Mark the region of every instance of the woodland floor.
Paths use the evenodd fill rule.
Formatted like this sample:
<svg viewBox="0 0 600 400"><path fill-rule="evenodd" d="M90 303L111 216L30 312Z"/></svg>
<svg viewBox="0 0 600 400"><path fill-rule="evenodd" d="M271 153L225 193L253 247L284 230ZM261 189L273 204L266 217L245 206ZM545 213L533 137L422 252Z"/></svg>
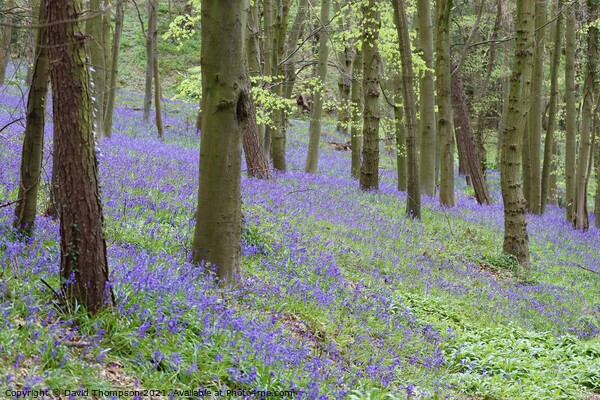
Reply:
<svg viewBox="0 0 600 400"><path fill-rule="evenodd" d="M58 223L40 215L33 238L19 241L11 227L13 207L0 207L0 398L10 398L23 389L93 390L134 389L161 390L181 399L181 390L222 390L226 398L242 398L241 390L294 391L297 398L400 399L410 398L559 399L592 398L600 391L600 231L576 232L564 221L564 211L552 206L544 217L528 216L533 270L518 277L513 260L501 254L503 219L497 172L488 173L495 204L479 207L461 178L457 180L457 208L443 209L435 199L425 197L422 222L404 217L406 193L396 191L391 156L383 153L380 192L364 193L350 177L350 152L333 150L327 143L348 141L325 124L318 176L303 173L309 123L295 120L288 141L289 172L268 181L242 178L244 216L243 273L240 286L225 290L215 286L204 271L187 263L197 191L199 137L193 129L195 107L183 103L165 102L166 142L157 140L153 127L142 124L138 95L121 93L112 137L98 142L101 178L112 281L117 300L116 310L90 318L79 310L67 312L53 306L53 294L41 280L55 288L59 287ZM0 203L16 199L23 124L14 124L0 133ZM24 114L21 93L13 88L0 87L0 127ZM49 116L40 209L44 209L51 166L51 121Z"/></svg>

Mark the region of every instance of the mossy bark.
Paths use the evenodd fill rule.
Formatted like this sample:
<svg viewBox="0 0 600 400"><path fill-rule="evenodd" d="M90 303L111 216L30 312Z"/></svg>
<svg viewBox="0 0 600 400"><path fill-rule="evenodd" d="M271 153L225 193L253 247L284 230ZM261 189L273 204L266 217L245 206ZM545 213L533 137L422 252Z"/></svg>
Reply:
<svg viewBox="0 0 600 400"><path fill-rule="evenodd" d="M48 51L46 44L46 1L42 0L39 10L39 17L40 27L37 31L37 36L35 50L36 57L34 62L32 80L28 96L25 130L21 162L19 192L18 197L19 201L16 205L14 227L26 234L31 234L33 229L37 210L37 198L43 157L44 127L49 74Z"/></svg>
<svg viewBox="0 0 600 400"><path fill-rule="evenodd" d="M362 161L360 175L360 187L364 190L378 190L379 184L379 124L381 116L380 99L380 58L377 41L379 37L380 17L376 0L369 0L363 7L364 20L362 37L364 58L363 63L363 92L364 100Z"/></svg>
<svg viewBox="0 0 600 400"><path fill-rule="evenodd" d="M511 82L507 118L503 135L503 144L501 158L501 184L504 207L504 234L503 251L508 254L513 255L523 268L529 268L529 243L526 220L526 203L523 193L523 184L521 173L523 135L527 116L530 110L531 83L533 64L535 18L534 17L535 3L528 0L517 0L515 51L515 63L511 76Z"/></svg>
<svg viewBox="0 0 600 400"><path fill-rule="evenodd" d="M414 75L412 63L412 54L409 34L405 0L393 0L394 14L394 20L398 35L399 42L402 74L403 103L406 132L407 168L407 200L406 213L409 217L419 219L421 218L421 201L419 177L419 165L417 143L417 127L414 84Z"/></svg>
<svg viewBox="0 0 600 400"><path fill-rule="evenodd" d="M452 7L452 0L436 0L436 12L437 16L436 27L436 61L435 65L438 109L437 130L440 148L440 202L444 205L450 207L455 207L454 178L454 137L452 129L451 79L450 43L449 36L449 31L450 11Z"/></svg>
<svg viewBox="0 0 600 400"><path fill-rule="evenodd" d="M319 33L319 54L317 67L317 71L322 87L315 90L313 96L313 105L309 128L309 140L307 160L305 167L305 171L309 173L318 173L319 144L321 133L321 122L323 110L323 104L327 79L327 65L329 52L328 45L328 26L324 25L329 22L330 16L330 0L322 0L320 18L321 24L321 29Z"/></svg>
<svg viewBox="0 0 600 400"><path fill-rule="evenodd" d="M363 54L362 47L357 47L352 69L351 102L352 107L351 116L351 176L357 179L360 179L361 158L363 141L362 126L362 118L364 106L363 87Z"/></svg>
<svg viewBox="0 0 600 400"><path fill-rule="evenodd" d="M249 117L246 69L243 56L245 23L243 2L236 0L203 0L201 13L202 39L201 62L202 72L202 107L203 111L198 200L198 204L192 249L194 263L204 262L215 268L217 277L225 282L234 282L239 278L241 262L241 241L242 225L240 180L241 176L241 153L244 127Z"/></svg>

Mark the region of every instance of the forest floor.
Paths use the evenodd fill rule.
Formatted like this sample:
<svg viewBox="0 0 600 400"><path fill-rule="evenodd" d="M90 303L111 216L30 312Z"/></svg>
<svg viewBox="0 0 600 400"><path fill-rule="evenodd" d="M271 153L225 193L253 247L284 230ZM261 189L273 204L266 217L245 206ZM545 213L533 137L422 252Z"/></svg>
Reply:
<svg viewBox="0 0 600 400"><path fill-rule="evenodd" d="M382 169L380 191L375 193L362 192L350 175L350 152L333 150L326 142L346 142L326 124L317 175L303 173L309 124L295 120L288 138L288 172L268 181L242 178L244 224L243 271L239 287L224 289L215 286L206 272L187 263L197 196L199 137L193 127L195 108L184 103L165 102L166 141L159 141L153 128L141 122L140 97L121 92L112 138L98 144L111 280L117 301L116 308L91 318L79 310L66 311L55 306L51 289L59 287L59 224L40 214L34 236L20 241L11 228L13 207L0 207L0 398L16 397L18 390L47 389L64 391L87 390L89 397L121 397L114 389L163 391L175 398L193 396L184 390L223 391L224 398L261 398L252 390L271 391L274 398L294 392L297 398L400 399L565 399L590 398L600 391L600 230L592 228L586 233L573 231L559 208L551 207L544 216L528 216L532 270L519 276L513 260L501 254L503 219L497 172L490 171L489 179L495 202L490 206L478 206L462 179L457 179L457 208L443 209L436 199L424 197L422 221L405 218L406 193L396 191L393 169ZM15 123L0 133L0 204L16 199L23 126ZM23 101L19 90L0 87L0 127L23 115ZM50 171L52 122L48 123L40 211L46 203ZM390 155L383 155L383 166L392 165ZM147 392L157 399L160 392Z"/></svg>

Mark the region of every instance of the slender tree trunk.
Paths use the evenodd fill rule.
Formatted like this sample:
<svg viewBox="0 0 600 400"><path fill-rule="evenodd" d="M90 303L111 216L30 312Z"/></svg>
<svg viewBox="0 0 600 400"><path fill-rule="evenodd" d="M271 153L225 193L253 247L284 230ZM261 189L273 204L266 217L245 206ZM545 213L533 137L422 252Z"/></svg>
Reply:
<svg viewBox="0 0 600 400"><path fill-rule="evenodd" d="M596 69L598 66L598 30L595 24L597 17L597 0L587 0L588 21L587 46L587 58L585 78L583 93L583 100L579 148L579 155L576 174L576 187L574 211L574 229L585 230L589 229L589 224L587 204L587 191L589 176L589 169L588 164L591 160L592 137L591 133L592 129L593 109L597 95L596 74Z"/></svg>
<svg viewBox="0 0 600 400"><path fill-rule="evenodd" d="M452 130L451 78L450 44L449 31L450 11L452 7L452 0L436 0L436 12L437 16L436 31L436 60L435 67L436 75L438 116L437 129L439 140L441 161L440 159L440 201L444 206L455 207L454 178L454 136Z"/></svg>
<svg viewBox="0 0 600 400"><path fill-rule="evenodd" d="M247 29L246 36L245 35L246 43L245 49L250 73L250 77L256 78L262 76L264 72L261 62L260 45L260 19L258 7L258 0L248 3ZM262 150L264 147L265 124L258 125L258 139ZM199 112L197 123L197 130L200 130L201 124L201 117ZM253 85L261 85L262 83L258 82L254 82Z"/></svg>
<svg viewBox="0 0 600 400"><path fill-rule="evenodd" d="M156 0L148 0L147 6L148 18L148 22L146 34L146 64L145 87L144 96L143 119L145 123L148 123L150 119L150 115L152 104L152 91L153 69L154 52L153 39L153 31L152 27L155 25L154 18L155 14L153 10L154 6Z"/></svg>
<svg viewBox="0 0 600 400"><path fill-rule="evenodd" d="M309 139L308 152L305 170L310 173L317 173L318 167L319 146L321 131L321 123L323 108L323 101L327 79L328 45L328 27L324 24L328 24L330 17L330 0L322 0L320 20L321 20L321 30L319 34L319 45L318 74L322 87L315 90L313 97L313 105L309 128Z"/></svg>
<svg viewBox="0 0 600 400"><path fill-rule="evenodd" d="M90 38L87 42L91 66L90 70L93 113L95 127L94 128L95 133L100 136L104 134L104 104L103 104L106 74L105 57L104 51L106 43L104 43L102 6L102 0L89 0L89 10L90 16L86 21L86 35Z"/></svg>
<svg viewBox="0 0 600 400"><path fill-rule="evenodd" d="M39 9L39 20L40 27L37 32L35 51L36 56L34 62L31 86L29 92L27 105L26 124L21 161L20 182L18 197L19 201L16 205L14 226L20 231L29 235L33 231L37 209L37 198L43 155L44 131L46 100L48 89L48 52L46 44L46 31L45 27L46 21L46 1L42 0Z"/></svg>
<svg viewBox="0 0 600 400"><path fill-rule="evenodd" d="M243 58L245 20L242 1L237 0L202 0L201 22L202 30L202 108L204 112L202 127L197 218L192 248L194 263L204 262L216 268L217 277L225 282L234 282L239 278L241 262L241 238L242 226L240 174L243 131L251 111L246 108L250 94L247 88L246 65Z"/></svg>
<svg viewBox="0 0 600 400"><path fill-rule="evenodd" d="M338 63L340 70L340 76L338 82L338 87L340 103L340 107L338 113L338 118L337 131L344 133L348 133L348 126L350 119L350 106L349 102L350 98L352 81L352 63L353 57L351 44L347 42L347 39L339 39L344 41L343 49L338 52ZM350 29L349 20L348 9L343 9L347 4L347 0L334 0L334 10L335 14L340 14L338 17L338 34L341 35Z"/></svg>
<svg viewBox="0 0 600 400"><path fill-rule="evenodd" d="M3 85L5 82L7 69L10 53L12 31L11 27L0 26L0 85ZM10 14L8 15L0 15L0 22L12 22L12 18ZM15 9L15 4L14 0L8 0L6 3L6 9Z"/></svg>
<svg viewBox="0 0 600 400"><path fill-rule="evenodd" d="M285 40L287 35L290 4L290 0L279 0L279 10L277 20L273 56L273 75L279 77L284 74L284 70L280 65L280 60L284 58ZM285 151L286 147L286 136L285 132L287 119L283 110L276 110L274 113L274 129L272 130L271 153L274 169L284 172L287 169ZM281 98L284 94L283 82L279 82L275 89L275 94Z"/></svg>
<svg viewBox="0 0 600 400"><path fill-rule="evenodd" d="M121 37L123 27L124 11L124 5L123 1L117 0L116 8L115 25L114 37L112 45L112 52L111 63L110 80L104 125L105 127L105 137L112 137L113 115L116 96L116 91L118 71L118 62Z"/></svg>
<svg viewBox="0 0 600 400"><path fill-rule="evenodd" d="M106 247L103 231L103 218L98 179L98 170L92 126L92 113L89 91L89 83L84 36L81 23L82 13L81 0L52 0L47 3L48 26L47 30L53 98L54 134L57 150L60 200L61 272L62 292L70 302L82 304L89 312L94 313L106 306L114 306L114 297L110 288Z"/></svg>
<svg viewBox="0 0 600 400"><path fill-rule="evenodd" d="M106 120L106 113L108 105L108 98L110 94L111 83L110 81L111 77L112 59L112 34L111 30L112 20L112 10L110 0L103 0L104 12L103 10L102 20L103 48L105 71L104 69L105 84L103 91L104 96L102 100L103 110L102 109L103 124ZM101 132L102 136L106 132ZM121 0L112 0L118 2ZM107 131L105 127L103 131Z"/></svg>
<svg viewBox="0 0 600 400"><path fill-rule="evenodd" d="M402 86L402 76L397 73L393 75L394 91L394 100L395 104L394 111L394 123L396 143L397 173L397 189L400 191L407 191L407 165L406 142L406 129L404 123L404 115L402 103L402 95L403 91Z"/></svg>
<svg viewBox="0 0 600 400"><path fill-rule="evenodd" d="M405 0L394 0L392 4L394 8L394 20L398 33L400 52L402 75L403 101L406 132L407 168L407 203L406 212L409 217L421 219L421 200L419 178L419 161L417 155L417 129L414 88L414 74L412 64L412 54L409 34Z"/></svg>
<svg viewBox="0 0 600 400"><path fill-rule="evenodd" d="M463 151L466 162L466 166L475 194L476 199L479 204L492 204L492 199L487 186L479 158L479 154L471 129L469 112L464 91L461 77L459 73L454 73L451 77L451 100L454 113L453 114L459 153Z"/></svg>
<svg viewBox="0 0 600 400"><path fill-rule="evenodd" d="M357 179L360 179L361 160L363 136L362 133L362 117L364 109L363 82L363 58L362 43L359 48L357 44L356 54L353 63L352 72L353 70L351 97L352 110L351 137L351 176Z"/></svg>
<svg viewBox="0 0 600 400"><path fill-rule="evenodd" d="M530 125L529 135L531 168L530 182L529 209L531 213L540 215L542 211L541 206L542 201L541 196L541 133L542 129L543 99L544 61L545 53L545 28L547 20L547 5L546 0L536 0L536 26L535 35L536 41L534 67L532 85L532 104L529 121Z"/></svg>
<svg viewBox="0 0 600 400"><path fill-rule="evenodd" d="M503 249L505 253L513 255L523 268L529 268L529 243L526 220L526 204L522 189L521 168L522 157L520 149L523 141L523 133L530 108L531 79L533 66L534 36L535 21L534 16L535 3L529 0L517 0L515 51L515 64L511 77L511 84L507 119L503 136L503 145L501 159L501 184L504 207L504 238Z"/></svg>
<svg viewBox="0 0 600 400"><path fill-rule="evenodd" d="M363 89L364 93L363 136L362 162L360 176L360 187L364 190L378 190L379 184L379 124L381 116L380 101L380 57L377 42L379 37L380 17L376 0L369 0L363 7L363 13L364 17L362 38L364 59L363 64Z"/></svg>
<svg viewBox="0 0 600 400"><path fill-rule="evenodd" d="M576 92L575 79L575 54L577 49L576 38L576 20L574 6L571 10L567 10L566 20L565 43L565 105L566 135L565 158L565 181L566 203L566 217L568 222L572 222L574 214L575 192L576 141L577 117Z"/></svg>
<svg viewBox="0 0 600 400"><path fill-rule="evenodd" d="M248 176L260 179L270 179L272 176L268 161L266 159L260 143L258 132L258 127L256 119L256 108L252 96L248 95L245 99L246 103L244 107L247 111L248 116L243 127L243 150L246 162ZM250 89L250 83L248 79L248 92Z"/></svg>
<svg viewBox="0 0 600 400"><path fill-rule="evenodd" d="M164 139L164 130L162 121L161 94L161 86L159 72L157 42L158 44L158 0L153 0L152 9L154 15L152 18L152 24L149 24L149 29L152 39L152 66L154 85L155 118L155 120L158 136L161 140Z"/></svg>
<svg viewBox="0 0 600 400"><path fill-rule="evenodd" d="M556 197L556 193L552 193L551 182L551 173L556 173L555 165L554 152L556 145L554 134L556 127L557 106L559 91L558 80L562 43L562 13L563 1L559 0L558 3L556 19L554 27L554 45L552 53L552 60L550 73L551 77L548 123L544 147L544 158L542 171L541 192L541 213L544 214L547 203L552 199Z"/></svg>
<svg viewBox="0 0 600 400"><path fill-rule="evenodd" d="M420 152L420 184L422 193L431 197L435 195L436 186L435 177L436 134L435 100L434 79L433 70L434 66L433 47L433 31L431 19L431 0L417 0L418 30L419 47L427 69L420 75L419 122Z"/></svg>
<svg viewBox="0 0 600 400"><path fill-rule="evenodd" d="M263 72L265 76L272 76L273 68L273 53L277 50L273 48L274 38L274 25L275 23L274 8L276 0L263 0L264 28L264 38L262 43L263 55ZM271 135L272 129L269 125L265 125L264 132L264 138L263 142L265 157L269 159L271 144Z"/></svg>

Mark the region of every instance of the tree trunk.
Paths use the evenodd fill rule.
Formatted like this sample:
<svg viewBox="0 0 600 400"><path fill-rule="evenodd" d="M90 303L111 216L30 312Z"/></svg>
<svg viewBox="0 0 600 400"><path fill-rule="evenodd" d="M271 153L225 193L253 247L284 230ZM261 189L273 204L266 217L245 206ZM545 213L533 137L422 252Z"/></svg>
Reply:
<svg viewBox="0 0 600 400"><path fill-rule="evenodd" d="M198 203L196 223L192 247L194 262L199 264L203 261L216 269L217 278L227 283L239 280L241 261L241 237L242 227L240 174L243 133L250 112L247 108L248 98L246 65L243 58L245 21L242 1L234 0L202 0L201 22L202 30L202 107L204 114L202 126Z"/></svg>
<svg viewBox="0 0 600 400"><path fill-rule="evenodd" d="M407 168L407 203L406 212L409 217L421 219L421 202L419 178L419 163L417 153L417 129L414 88L414 76L412 64L412 54L409 34L405 0L393 0L394 14L394 20L398 33L400 52L402 75L403 101L406 132Z"/></svg>
<svg viewBox="0 0 600 400"><path fill-rule="evenodd" d="M3 85L5 83L6 75L10 54L11 40L12 32L12 28L7 26L0 26L0 85ZM0 22L12 22L11 14L6 15L0 15ZM6 8L10 9L14 9L15 5L14 0L7 0Z"/></svg>
<svg viewBox="0 0 600 400"><path fill-rule="evenodd" d="M567 10L565 37L565 107L566 133L565 162L566 220L572 224L574 215L575 191L576 142L577 116L575 73L575 57L577 48L576 39L576 25L575 8Z"/></svg>
<svg viewBox="0 0 600 400"><path fill-rule="evenodd" d="M44 129L46 102L48 87L48 50L46 44L46 31L45 27L46 21L46 1L42 0L39 9L39 20L40 27L37 32L35 51L36 56L34 62L31 86L29 92L27 105L26 124L21 162L19 193L18 197L19 201L16 206L14 226L20 231L28 235L33 231L37 209L37 197L43 157Z"/></svg>
<svg viewBox="0 0 600 400"><path fill-rule="evenodd" d="M380 21L380 16L375 0L370 0L363 7L363 13L364 17L362 38L364 59L363 64L363 89L364 93L363 134L362 162L360 176L360 187L364 190L378 190L379 184L379 124L381 116L380 101L380 57L377 42L379 37Z"/></svg>
<svg viewBox="0 0 600 400"><path fill-rule="evenodd" d="M402 101L402 95L403 91L402 86L402 76L397 73L393 75L394 93L394 101L395 105L394 110L394 123L396 144L397 172L397 189L400 191L407 191L407 168L406 145L406 129L404 123L404 117Z"/></svg>
<svg viewBox="0 0 600 400"><path fill-rule="evenodd" d="M264 38L262 43L263 55L263 75L272 77L273 67L273 53L277 50L273 48L274 38L274 27L275 19L273 11L274 11L274 2L278 0L263 0L264 28ZM264 128L263 149L266 157L268 160L271 147L271 135L272 129L267 123Z"/></svg>
<svg viewBox="0 0 600 400"><path fill-rule="evenodd" d="M583 102L581 122L579 149L576 177L576 188L574 210L574 229L585 230L589 229L589 224L587 204L587 191L589 176L589 169L588 164L591 160L592 137L591 133L593 122L593 110L597 94L596 75L596 69L598 65L598 30L595 24L597 16L597 7L596 0L587 0L588 21L587 46L587 58L585 78L583 93Z"/></svg>
<svg viewBox="0 0 600 400"><path fill-rule="evenodd" d="M455 207L454 178L454 136L452 130L451 78L450 44L449 31L450 11L452 7L452 0L436 0L436 12L437 16L436 33L436 60L435 67L436 75L438 116L437 129L439 140L441 161L440 159L440 201L444 206Z"/></svg>
<svg viewBox="0 0 600 400"><path fill-rule="evenodd" d="M279 0L279 10L277 15L274 41L273 62L273 75L279 77L283 75L284 71L280 64L280 60L284 57L285 43L288 27L290 0ZM286 136L285 132L287 121L283 110L275 110L274 115L274 128L271 135L271 153L274 169L284 172L287 168L285 153ZM281 98L284 94L282 82L278 82L278 84L275 88L275 94Z"/></svg>
<svg viewBox="0 0 600 400"><path fill-rule="evenodd" d="M467 172L474 190L476 199L479 204L492 204L492 200L484 177L479 158L479 153L473 137L471 129L469 112L463 87L462 80L459 73L455 73L451 75L451 101L454 112L453 117L459 154L464 151L463 156L466 162Z"/></svg>
<svg viewBox="0 0 600 400"><path fill-rule="evenodd" d="M532 85L532 104L529 121L530 125L529 135L531 171L530 180L529 208L530 212L537 215L541 214L541 136L542 126L543 102L542 89L543 91L544 69L545 45L545 27L547 20L547 5L546 0L537 0L536 5L535 36L536 40L534 66Z"/></svg>
<svg viewBox="0 0 600 400"><path fill-rule="evenodd" d="M320 20L322 25L319 35L319 45L318 74L322 87L315 90L313 97L313 105L309 128L309 139L308 152L305 171L309 173L317 173L318 169L319 144L321 132L321 123L323 108L323 102L327 80L328 42L329 37L327 24L330 18L330 0L322 0Z"/></svg>
<svg viewBox="0 0 600 400"><path fill-rule="evenodd" d="M550 74L551 78L548 124L544 146L544 156L542 172L541 191L541 213L544 213L549 200L556 197L556 193L552 193L551 186L551 174L556 173L554 155L554 150L556 146L554 135L556 127L557 103L559 92L558 80L562 43L562 13L563 1L559 0L558 3L556 19L554 27L554 45L552 53L552 61Z"/></svg>
<svg viewBox="0 0 600 400"><path fill-rule="evenodd" d="M501 159L501 184L504 207L504 236L503 251L515 257L522 268L529 268L529 244L526 221L526 204L522 189L521 168L522 157L521 150L526 119L530 109L531 77L532 79L535 22L534 17L535 3L529 0L517 0L515 51L515 64L511 77L509 108L503 136L503 145Z"/></svg>
<svg viewBox="0 0 600 400"><path fill-rule="evenodd" d="M251 94L245 97L246 105L244 105L248 115L243 128L243 150L246 162L248 176L260 179L270 179L272 176L270 168L261 146L258 134L258 128L256 120L256 109ZM249 93L250 87L249 78L247 86Z"/></svg>
<svg viewBox="0 0 600 400"><path fill-rule="evenodd" d="M154 58L153 33L152 27L155 25L154 18L155 14L153 10L155 0L148 0L147 6L148 20L148 24L146 34L146 66L144 99L143 116L143 122L148 123L150 119L150 115L152 104L152 98L153 62Z"/></svg>
<svg viewBox="0 0 600 400"><path fill-rule="evenodd" d="M106 306L114 306L114 297L110 288L106 247L103 231L103 218L98 179L98 170L93 133L92 112L90 102L89 83L84 36L81 23L82 13L81 0L51 0L47 5L48 25L47 29L51 79L53 92L54 135L57 147L60 202L61 272L62 292L69 302L82 304L89 312L94 313Z"/></svg>
<svg viewBox="0 0 600 400"><path fill-rule="evenodd" d="M103 135L104 131L104 104L103 104L106 74L105 57L105 48L103 28L102 0L89 0L89 10L90 16L86 20L86 35L90 38L86 42L88 46L88 51L91 65L90 69L93 116L95 126L93 131L99 136Z"/></svg>
<svg viewBox="0 0 600 400"><path fill-rule="evenodd" d="M104 124L106 137L112 137L113 115L115 102L118 71L118 61L124 15L124 3L121 1L117 1L116 7L115 26L114 37L112 45L111 67L110 74L110 80Z"/></svg>
<svg viewBox="0 0 600 400"><path fill-rule="evenodd" d="M436 135L435 96L433 70L434 66L433 47L433 31L431 19L431 0L418 0L417 4L419 49L422 54L423 59L427 68L420 77L419 119L420 155L420 184L422 193L432 197L435 195L436 186L435 177Z"/></svg>
<svg viewBox="0 0 600 400"><path fill-rule="evenodd" d="M363 84L363 58L362 43L359 48L357 44L355 59L353 60L352 75L351 102L352 106L351 116L351 176L360 180L361 159L363 139L362 132L362 116L364 109Z"/></svg>
<svg viewBox="0 0 600 400"><path fill-rule="evenodd" d="M352 63L353 57L351 44L345 39L340 39L344 43L342 51L338 51L338 62L340 70L340 76L338 82L338 87L340 103L340 107L338 113L338 118L337 131L345 134L348 133L348 126L350 119L350 106L349 102L350 98L352 81ZM347 4L347 0L334 0L334 10L335 14L340 14L338 17L338 34L342 35L346 31L350 30L349 17L349 8L344 9Z"/></svg>
<svg viewBox="0 0 600 400"><path fill-rule="evenodd" d="M159 74L158 55L157 45L158 41L158 0L151 0L152 4L151 10L154 15L151 19L152 23L148 27L152 40L152 66L154 85L155 118L155 122L157 130L158 136L161 140L164 139L164 130L162 121L161 94L161 87Z"/></svg>

